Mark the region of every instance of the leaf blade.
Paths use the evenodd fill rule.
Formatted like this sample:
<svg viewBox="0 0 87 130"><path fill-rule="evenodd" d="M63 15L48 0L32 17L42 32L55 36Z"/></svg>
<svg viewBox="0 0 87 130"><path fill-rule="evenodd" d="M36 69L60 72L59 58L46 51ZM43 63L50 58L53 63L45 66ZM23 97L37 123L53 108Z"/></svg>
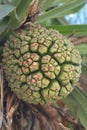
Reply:
<svg viewBox="0 0 87 130"><path fill-rule="evenodd" d="M15 6L8 4L4 4L6 5L0 5L0 20L1 20L10 13L16 8Z"/></svg>
<svg viewBox="0 0 87 130"><path fill-rule="evenodd" d="M85 95L80 92L80 88L79 90L76 86L74 90L71 94L74 98L75 98L78 103L79 101L79 103L87 115L87 98L84 96Z"/></svg>
<svg viewBox="0 0 87 130"><path fill-rule="evenodd" d="M43 21L43 20L47 20L48 18L52 18L61 17L63 13L65 16L65 12L67 15L68 10L69 12L70 10L75 8L87 2L87 0L80 1L76 0L71 2L70 2L61 6L54 8L54 9L47 12L46 12L38 17L35 23L39 23Z"/></svg>
<svg viewBox="0 0 87 130"><path fill-rule="evenodd" d="M86 109L83 108L86 107L87 109L87 104L85 104L86 102L85 103L86 99L85 101L84 98L87 99L87 94L86 94L81 90L79 88L75 88L73 92L70 94L69 95L69 96L64 99L64 102L69 106L71 114L75 117L76 117L76 112L77 114L79 119L82 125L84 126L85 130L87 130L87 113ZM81 99L81 97L78 101L79 96L83 97L81 96L85 97Z"/></svg>
<svg viewBox="0 0 87 130"><path fill-rule="evenodd" d="M86 36L87 34L87 24L83 24L85 25L57 25L47 26L47 28L50 28L58 30L59 32L65 35L69 35L73 33L74 33L74 36Z"/></svg>

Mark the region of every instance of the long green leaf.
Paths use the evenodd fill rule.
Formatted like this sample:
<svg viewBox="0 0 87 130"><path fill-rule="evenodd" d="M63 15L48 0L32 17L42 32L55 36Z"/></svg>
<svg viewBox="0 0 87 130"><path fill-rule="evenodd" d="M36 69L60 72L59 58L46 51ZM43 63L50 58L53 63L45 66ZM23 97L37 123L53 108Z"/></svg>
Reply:
<svg viewBox="0 0 87 130"><path fill-rule="evenodd" d="M18 6L17 5L16 11L12 12L11 17L10 25L12 26L9 26L13 29L17 28L24 19L25 19L27 11L29 7L29 5L31 1L32 0L27 0L25 3L25 0L21 0L21 1Z"/></svg>
<svg viewBox="0 0 87 130"><path fill-rule="evenodd" d="M16 8L15 6L8 4L4 5L0 5L0 20L1 20L10 13Z"/></svg>
<svg viewBox="0 0 87 130"><path fill-rule="evenodd" d="M78 116L80 120L80 121L84 127L85 129L86 130L87 130L87 115L84 111L82 107L78 107Z"/></svg>
<svg viewBox="0 0 87 130"><path fill-rule="evenodd" d="M67 15L67 11L71 11L70 10L75 8L87 2L87 0L81 0L83 1L76 0L74 1L72 1L59 7L54 8L54 9L47 12L46 12L38 17L36 21L36 23L39 23L43 21L43 20L47 20L48 18L52 18L61 17L63 13L64 15L66 13Z"/></svg>
<svg viewBox="0 0 87 130"><path fill-rule="evenodd" d="M7 27L10 19L11 18L7 17L5 18L1 21L0 22L0 37L1 35L4 31L4 29L5 31Z"/></svg>
<svg viewBox="0 0 87 130"><path fill-rule="evenodd" d="M68 25L67 20L66 22L65 18L61 17L63 18L56 18L57 22L58 20L57 25L59 23L61 25Z"/></svg>
<svg viewBox="0 0 87 130"><path fill-rule="evenodd" d="M53 2L53 0L44 0L42 4L43 4L42 11L48 9L51 5Z"/></svg>
<svg viewBox="0 0 87 130"><path fill-rule="evenodd" d="M53 0L53 3L50 5L53 6L63 4L71 2L71 0Z"/></svg>
<svg viewBox="0 0 87 130"><path fill-rule="evenodd" d="M10 0L9 3L9 4L13 5L17 7L20 3L22 0Z"/></svg>
<svg viewBox="0 0 87 130"><path fill-rule="evenodd" d="M27 0L25 3L25 0L22 0L17 8L17 14L21 21L21 19L24 19L24 17L26 14L27 9L29 8L29 3L30 5L31 0Z"/></svg>
<svg viewBox="0 0 87 130"><path fill-rule="evenodd" d="M79 90L82 95L84 95L84 96L87 100L87 93L84 93L81 89L77 88L75 88ZM86 103L86 105L87 105L87 104Z"/></svg>
<svg viewBox="0 0 87 130"><path fill-rule="evenodd" d="M83 36L87 35L87 24L83 24L85 25L57 25L47 26L47 28L52 28L58 30L59 30L59 32L63 33L61 34L69 35L73 33L74 33L74 36Z"/></svg>
<svg viewBox="0 0 87 130"><path fill-rule="evenodd" d="M81 55L87 55L87 44L82 44L75 47L79 50L79 51Z"/></svg>
<svg viewBox="0 0 87 130"><path fill-rule="evenodd" d="M9 26L8 24L8 29L2 27L2 26L1 24L1 28L3 28L3 33L1 29L0 30L1 33L0 38L0 42L3 38L4 40L4 38L7 34L8 37L8 35L11 31L12 30L13 30L19 27L20 23L25 19L26 13L29 7L31 0L27 0L25 3L25 0L20 0L22 1L18 2L17 7L16 6L15 10L12 10L9 15L10 17ZM17 4L15 2L17 1L14 0L14 3L12 4ZM14 7L13 5L12 7Z"/></svg>
<svg viewBox="0 0 87 130"><path fill-rule="evenodd" d="M68 3L72 0L47 0L49 1L45 0L41 1L43 0L39 0L39 5L43 5L41 9L43 11L49 8L49 7L60 6L60 5L66 3Z"/></svg>
<svg viewBox="0 0 87 130"><path fill-rule="evenodd" d="M0 44L3 44L1 43L5 40L4 36L7 35L9 22L10 22L10 17L5 17L4 19L0 21Z"/></svg>
<svg viewBox="0 0 87 130"><path fill-rule="evenodd" d="M69 106L71 114L75 117L77 116L75 114L77 113L78 118L83 126L84 126L85 130L87 130L87 112L86 114L84 110L78 101L77 102L76 98L71 95L70 95L66 101L64 102Z"/></svg>
<svg viewBox="0 0 87 130"><path fill-rule="evenodd" d="M86 94L81 90L79 88L75 88L73 92L66 98L64 100L66 104L70 107L71 114L75 117L76 112L77 114L77 115L81 123L84 127L86 130L87 130L87 94Z"/></svg>
<svg viewBox="0 0 87 130"><path fill-rule="evenodd" d="M84 110L84 107L87 107L87 104L84 105L82 102L82 100L77 100L77 98L76 99L74 95L75 95L75 92L74 95L72 95L72 96L75 102L77 103L77 113L78 113L78 117L80 121L82 124L84 126L85 130L87 130L87 112ZM79 94L79 92L80 92L80 95L82 95L81 97L83 96L84 98L87 99L87 95L85 93L83 93L83 91L80 90L79 88L76 88L78 91L76 91L77 94ZM84 103L85 103L85 100L84 100ZM78 92L78 91L80 91ZM78 97L79 98L79 97ZM83 104L83 105L82 105Z"/></svg>
<svg viewBox="0 0 87 130"><path fill-rule="evenodd" d="M77 103L78 101L79 103L84 110L87 115L87 99L84 95L84 93L83 95L77 87L76 87L72 93L70 94L76 99Z"/></svg>
<svg viewBox="0 0 87 130"><path fill-rule="evenodd" d="M58 18L63 17L70 14L76 13L78 11L82 8L84 4L81 5L68 11L63 12L62 14L58 16Z"/></svg>

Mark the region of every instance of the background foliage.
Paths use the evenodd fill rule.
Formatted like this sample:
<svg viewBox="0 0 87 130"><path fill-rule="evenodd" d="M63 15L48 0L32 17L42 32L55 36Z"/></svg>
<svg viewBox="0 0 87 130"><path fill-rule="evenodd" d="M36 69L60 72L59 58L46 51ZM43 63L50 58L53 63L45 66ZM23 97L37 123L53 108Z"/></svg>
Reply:
<svg viewBox="0 0 87 130"><path fill-rule="evenodd" d="M47 27L48 28L52 28L58 30L63 34L71 39L76 46L76 47L79 51L82 57L82 72L79 84L69 96L63 100L68 106L70 110L71 114L75 119L77 114L78 121L84 126L85 130L87 130L87 24L79 25L70 25L69 22L66 21L65 16L71 14L75 13L81 9L87 2L87 0L44 0L39 0L38 4L36 4L36 9L35 11L31 11L32 13L29 12L32 5L32 7L34 7L32 3L35 1L33 0L0 0L0 56L1 58L2 51L2 47L4 44L4 40L5 42L11 32L19 27L24 20L26 19L28 13L29 16L33 16L33 12L34 14L37 9L41 10L40 11L39 15L37 18L34 23L36 24L40 24ZM80 42L77 44L75 44L77 38L77 41L79 38ZM67 126L72 130L73 130L72 126ZM81 41L82 37L84 39ZM31 7L30 5L31 2ZM75 39L74 41L72 40ZM82 41L82 45L81 43Z"/></svg>

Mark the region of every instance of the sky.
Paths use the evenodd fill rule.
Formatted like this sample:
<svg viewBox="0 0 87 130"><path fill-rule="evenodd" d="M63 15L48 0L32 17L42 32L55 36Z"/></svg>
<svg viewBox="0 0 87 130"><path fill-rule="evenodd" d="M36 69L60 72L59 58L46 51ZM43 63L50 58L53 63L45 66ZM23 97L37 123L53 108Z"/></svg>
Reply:
<svg viewBox="0 0 87 130"><path fill-rule="evenodd" d="M64 18L66 18L66 20L68 20L70 24L87 24L87 4L86 4L79 10L81 11L76 12L78 13L68 15Z"/></svg>

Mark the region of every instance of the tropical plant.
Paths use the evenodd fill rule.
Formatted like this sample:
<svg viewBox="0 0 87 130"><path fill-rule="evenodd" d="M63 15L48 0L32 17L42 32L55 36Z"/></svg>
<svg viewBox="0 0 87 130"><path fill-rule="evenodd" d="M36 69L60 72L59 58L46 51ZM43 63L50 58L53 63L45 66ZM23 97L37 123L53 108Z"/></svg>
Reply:
<svg viewBox="0 0 87 130"><path fill-rule="evenodd" d="M87 83L87 25L69 25L65 18L66 15L77 12L77 11L83 7L83 6L87 1L87 0L81 0L83 1L76 0L70 1L72 0L18 0L0 0L0 129L3 130L87 130L87 122L86 124L87 118L87 87L86 89ZM58 100L56 104L32 104L26 103L16 97L14 93L10 90L7 80L5 78L3 70L2 58L4 54L3 48L5 43L9 37L13 32L18 30L24 27L24 25L30 23L35 25L39 24L45 27L49 30L51 29L55 29L57 30L64 35L71 41L80 53L80 54L82 58L82 71L81 76L79 82L74 89L67 97L62 99L63 100ZM6 68L9 68L8 64Z"/></svg>

